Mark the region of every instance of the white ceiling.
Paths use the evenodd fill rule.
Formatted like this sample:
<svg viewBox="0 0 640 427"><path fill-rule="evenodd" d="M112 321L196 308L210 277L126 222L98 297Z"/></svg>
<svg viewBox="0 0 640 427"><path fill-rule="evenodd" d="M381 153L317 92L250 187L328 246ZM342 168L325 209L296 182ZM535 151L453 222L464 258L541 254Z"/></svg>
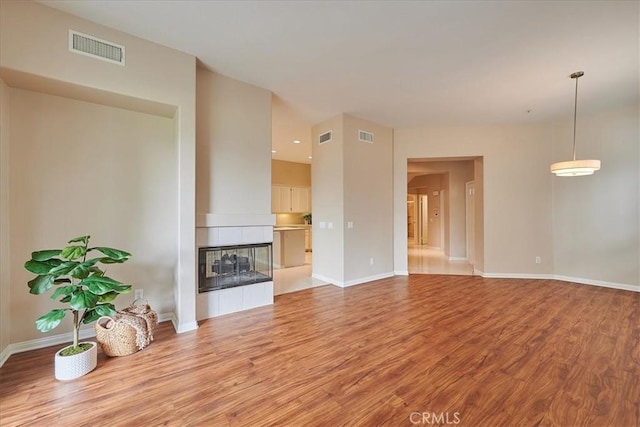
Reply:
<svg viewBox="0 0 640 427"><path fill-rule="evenodd" d="M316 123L343 112L396 128L435 124L495 124L540 122L573 115L574 81L568 77L573 71L584 70L586 75L580 79L579 114L639 102L639 1L229 1L54 0L41 3L196 56L205 68L270 90L309 123Z"/></svg>

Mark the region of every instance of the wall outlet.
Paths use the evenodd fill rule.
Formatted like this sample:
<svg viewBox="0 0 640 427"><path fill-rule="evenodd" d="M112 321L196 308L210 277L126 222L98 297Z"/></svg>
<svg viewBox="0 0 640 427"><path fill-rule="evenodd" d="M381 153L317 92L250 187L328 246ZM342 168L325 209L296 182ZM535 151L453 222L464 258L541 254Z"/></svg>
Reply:
<svg viewBox="0 0 640 427"><path fill-rule="evenodd" d="M374 265L374 259L372 256L370 259L370 265Z"/></svg>
<svg viewBox="0 0 640 427"><path fill-rule="evenodd" d="M136 289L134 292L134 299L140 299L144 298L144 293L143 289Z"/></svg>
<svg viewBox="0 0 640 427"><path fill-rule="evenodd" d="M535 259L535 263L538 264L542 263L541 262L541 257L537 256Z"/></svg>

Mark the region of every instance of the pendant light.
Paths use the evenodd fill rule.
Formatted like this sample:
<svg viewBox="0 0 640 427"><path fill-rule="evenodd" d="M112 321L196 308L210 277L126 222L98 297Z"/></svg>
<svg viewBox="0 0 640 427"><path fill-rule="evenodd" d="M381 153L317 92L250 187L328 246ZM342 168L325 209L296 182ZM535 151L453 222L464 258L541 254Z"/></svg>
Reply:
<svg viewBox="0 0 640 427"><path fill-rule="evenodd" d="M600 160L576 160L576 130L577 108L577 101L578 81L579 77L583 76L585 72L579 71L572 74L570 77L576 80L575 96L574 103L574 118L573 141L573 160L553 163L550 168L551 172L558 176L575 176L590 175L600 169L601 164Z"/></svg>

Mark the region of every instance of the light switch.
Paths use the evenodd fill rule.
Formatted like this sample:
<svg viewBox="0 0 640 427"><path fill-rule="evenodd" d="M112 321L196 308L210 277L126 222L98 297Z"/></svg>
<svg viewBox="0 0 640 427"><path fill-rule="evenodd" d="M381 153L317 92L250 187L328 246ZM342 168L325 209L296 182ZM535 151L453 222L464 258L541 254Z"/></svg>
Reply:
<svg viewBox="0 0 640 427"><path fill-rule="evenodd" d="M328 222L327 227L329 229L333 229L333 224L332 222Z"/></svg>
<svg viewBox="0 0 640 427"><path fill-rule="evenodd" d="M348 221L347 224L347 228L349 229L353 229L354 225L353 221Z"/></svg>
<svg viewBox="0 0 640 427"><path fill-rule="evenodd" d="M326 227L326 222L322 221L319 224L319 228L321 229L325 229Z"/></svg>

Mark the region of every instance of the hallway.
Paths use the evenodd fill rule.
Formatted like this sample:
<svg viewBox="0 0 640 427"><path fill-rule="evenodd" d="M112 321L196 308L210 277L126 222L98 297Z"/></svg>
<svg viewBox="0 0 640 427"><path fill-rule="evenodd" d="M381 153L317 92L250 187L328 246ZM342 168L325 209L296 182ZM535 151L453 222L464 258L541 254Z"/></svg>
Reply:
<svg viewBox="0 0 640 427"><path fill-rule="evenodd" d="M473 275L473 267L467 261L459 260L449 260L441 250L425 246L417 245L409 245L408 250L408 269L410 274L441 274L464 275Z"/></svg>

